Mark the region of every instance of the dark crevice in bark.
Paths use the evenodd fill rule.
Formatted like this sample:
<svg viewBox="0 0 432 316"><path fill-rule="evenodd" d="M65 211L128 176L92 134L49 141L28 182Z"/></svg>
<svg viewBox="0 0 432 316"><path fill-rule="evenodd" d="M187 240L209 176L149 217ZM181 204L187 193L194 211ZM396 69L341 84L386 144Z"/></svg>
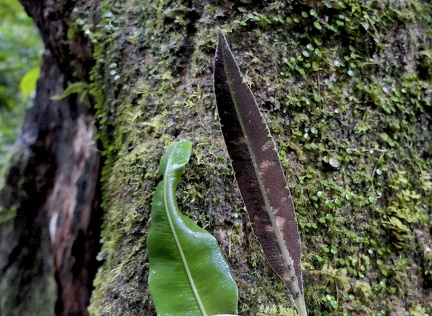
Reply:
<svg viewBox="0 0 432 316"><path fill-rule="evenodd" d="M182 26L177 25L173 22L175 17L165 17L164 24L170 27L173 27L175 32L184 32L184 40L177 46L171 47L171 54L176 57L176 65L173 66L173 75L179 78L184 78L186 72L196 47L195 46L195 35L197 31L197 24L202 14L202 9L194 6L190 0L187 4L188 10L184 14L183 18L187 23L184 30Z"/></svg>

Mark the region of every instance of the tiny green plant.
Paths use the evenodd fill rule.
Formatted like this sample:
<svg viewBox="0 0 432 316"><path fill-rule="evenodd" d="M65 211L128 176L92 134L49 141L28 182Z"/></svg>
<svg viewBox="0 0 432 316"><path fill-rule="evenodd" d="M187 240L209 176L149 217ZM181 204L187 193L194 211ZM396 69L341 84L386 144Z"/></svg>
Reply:
<svg viewBox="0 0 432 316"><path fill-rule="evenodd" d="M56 95L51 97L51 100L57 101L65 98L73 94L77 94L79 98L79 101L84 103L87 105L91 104L90 103L89 98L88 92L89 94L89 87L87 83L83 82L79 81L81 82L77 82L69 84L67 88L65 89L61 95Z"/></svg>
<svg viewBox="0 0 432 316"><path fill-rule="evenodd" d="M178 207L176 199L176 189L191 154L191 142L184 140L170 144L160 162L160 168L163 178L157 187L152 206L151 225L147 240L148 253L150 266L149 287L158 315L173 316L180 315L203 316L219 314L237 314L238 296L238 291L227 264L218 246L216 239L209 233L195 224L191 219L181 213Z"/></svg>

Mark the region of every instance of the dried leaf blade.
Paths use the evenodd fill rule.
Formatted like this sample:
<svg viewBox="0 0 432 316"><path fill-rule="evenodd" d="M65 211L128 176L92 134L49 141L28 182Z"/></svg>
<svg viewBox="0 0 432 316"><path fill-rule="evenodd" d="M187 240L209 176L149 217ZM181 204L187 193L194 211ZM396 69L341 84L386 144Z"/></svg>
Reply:
<svg viewBox="0 0 432 316"><path fill-rule="evenodd" d="M219 30L218 46L216 52L214 70L214 85L218 111L224 137L236 176L239 187L255 232L272 267L282 278L289 288L298 308L306 313L304 305L300 259L300 241L294 207L284 176L273 139L257 105L251 90L244 81L240 71L223 33Z"/></svg>

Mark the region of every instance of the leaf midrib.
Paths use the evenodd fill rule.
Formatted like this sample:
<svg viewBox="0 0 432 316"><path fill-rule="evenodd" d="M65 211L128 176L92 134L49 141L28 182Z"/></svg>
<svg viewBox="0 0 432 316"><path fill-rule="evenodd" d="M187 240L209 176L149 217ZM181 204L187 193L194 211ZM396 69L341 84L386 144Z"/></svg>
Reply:
<svg viewBox="0 0 432 316"><path fill-rule="evenodd" d="M247 146L253 165L261 193L264 198L265 205L267 209L267 213L270 219L277 241L280 250L287 266L294 266L293 260L289 254L280 231L278 227L264 186L262 178L259 172L258 167L254 153L241 115L240 114L238 106L232 86L230 83L232 82L231 78L227 69L226 56L224 50L222 52L223 64L231 97L233 101L235 110L240 123L241 129L246 141ZM298 281L296 282L292 282L294 290L301 293ZM291 274L291 269L287 269L290 274ZM294 270L294 275L297 279L297 277Z"/></svg>
<svg viewBox="0 0 432 316"><path fill-rule="evenodd" d="M177 146L176 146L167 160L166 169L164 173L164 180L165 182L163 196L166 213L167 217L173 237L175 241L176 246L180 254L181 259L184 267L192 290L200 310L203 316L207 316L205 309L201 300L197 289L184 253L182 248L174 226L173 220L171 216L170 209L176 209L176 204L174 200L175 191L172 185L173 181L171 177L168 176L171 170L171 163L173 154L176 150Z"/></svg>

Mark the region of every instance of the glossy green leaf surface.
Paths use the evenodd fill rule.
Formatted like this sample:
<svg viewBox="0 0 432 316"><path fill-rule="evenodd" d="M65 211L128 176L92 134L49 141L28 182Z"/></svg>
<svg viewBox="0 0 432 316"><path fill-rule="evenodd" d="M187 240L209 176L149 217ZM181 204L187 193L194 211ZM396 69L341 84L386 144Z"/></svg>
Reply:
<svg viewBox="0 0 432 316"><path fill-rule="evenodd" d="M237 287L232 277L215 238L209 233L195 224L191 219L183 215L179 210L176 198L176 190L191 153L191 142L183 140L170 145L161 159L160 170L163 175L163 180L159 183L153 201L151 219L151 226L148 236L147 243L150 265L149 288L158 314L167 316L186 315L192 315L237 314L238 294Z"/></svg>

